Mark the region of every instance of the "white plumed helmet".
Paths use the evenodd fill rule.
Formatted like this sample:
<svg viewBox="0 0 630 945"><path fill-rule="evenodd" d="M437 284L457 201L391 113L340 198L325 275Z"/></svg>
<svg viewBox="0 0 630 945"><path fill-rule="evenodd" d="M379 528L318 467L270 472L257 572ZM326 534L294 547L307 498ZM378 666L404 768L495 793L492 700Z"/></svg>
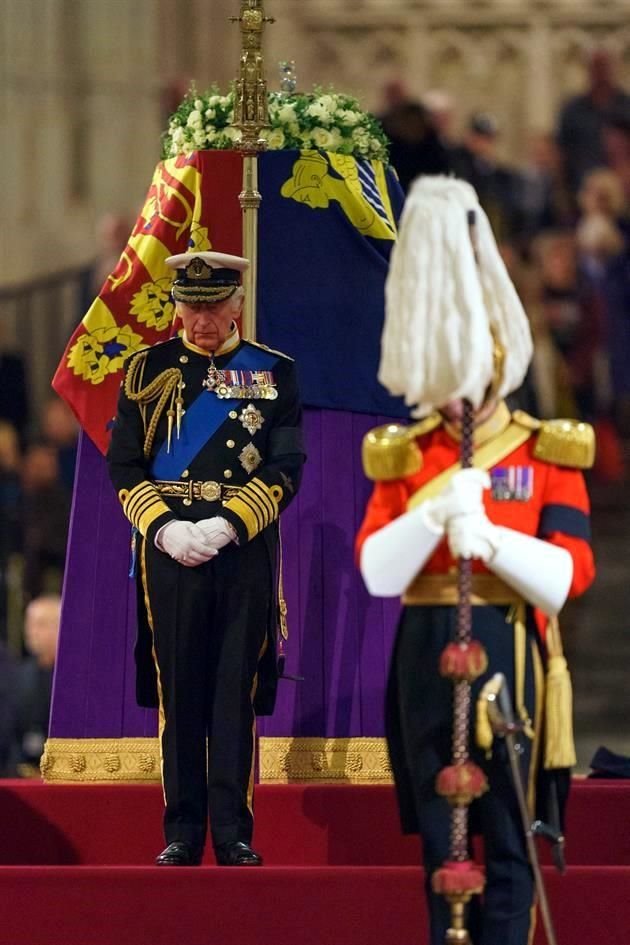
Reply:
<svg viewBox="0 0 630 945"><path fill-rule="evenodd" d="M529 322L497 248L489 222L473 188L466 182L450 177L423 177L415 183L408 194L403 211L398 239L394 248L386 288L386 315L382 338L379 380L393 395L402 395L415 416L422 416L457 398L468 398L476 409L482 404L491 382L499 380L494 393L502 398L522 384L533 350ZM504 359L500 378L493 377L495 342L503 349ZM475 245L473 249L468 218L469 211L475 211Z"/></svg>

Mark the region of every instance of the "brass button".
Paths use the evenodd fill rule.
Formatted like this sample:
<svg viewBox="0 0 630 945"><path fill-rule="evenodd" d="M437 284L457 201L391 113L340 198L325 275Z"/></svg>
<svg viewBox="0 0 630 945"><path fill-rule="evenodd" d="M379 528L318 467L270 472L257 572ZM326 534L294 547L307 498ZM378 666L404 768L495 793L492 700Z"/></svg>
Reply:
<svg viewBox="0 0 630 945"><path fill-rule="evenodd" d="M181 478L188 478L190 475L190 473L188 469L185 469L181 474Z"/></svg>
<svg viewBox="0 0 630 945"><path fill-rule="evenodd" d="M234 448L235 446L235 441L231 439L227 440L226 444L228 448Z"/></svg>
<svg viewBox="0 0 630 945"><path fill-rule="evenodd" d="M223 474L226 479L230 479L231 478L233 474L231 470L227 469L225 469Z"/></svg>
<svg viewBox="0 0 630 945"><path fill-rule="evenodd" d="M186 506L188 506L192 505L192 500L189 498L187 498L183 500L183 504Z"/></svg>
<svg viewBox="0 0 630 945"><path fill-rule="evenodd" d="M237 411L231 410L229 413L229 417L232 419L237 419L238 415Z"/></svg>

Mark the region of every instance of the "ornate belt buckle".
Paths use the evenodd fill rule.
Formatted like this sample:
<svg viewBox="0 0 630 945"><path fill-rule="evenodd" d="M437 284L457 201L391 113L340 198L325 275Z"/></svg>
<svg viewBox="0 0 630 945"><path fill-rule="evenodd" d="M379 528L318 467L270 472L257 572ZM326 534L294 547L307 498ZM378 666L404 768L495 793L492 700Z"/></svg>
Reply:
<svg viewBox="0 0 630 945"><path fill-rule="evenodd" d="M220 499L221 495L221 486L219 482L215 481L205 481L200 484L200 489L201 499L208 501L215 501Z"/></svg>

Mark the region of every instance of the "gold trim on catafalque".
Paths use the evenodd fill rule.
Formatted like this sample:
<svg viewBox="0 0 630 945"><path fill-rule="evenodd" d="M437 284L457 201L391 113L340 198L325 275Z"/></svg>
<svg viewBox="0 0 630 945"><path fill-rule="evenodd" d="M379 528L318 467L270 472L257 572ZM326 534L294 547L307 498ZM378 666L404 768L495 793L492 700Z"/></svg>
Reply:
<svg viewBox="0 0 630 945"><path fill-rule="evenodd" d="M355 737L350 738L298 737L261 737L259 744L260 782L272 783L318 783L342 782L360 784L388 784L392 782L392 771L384 738Z"/></svg>

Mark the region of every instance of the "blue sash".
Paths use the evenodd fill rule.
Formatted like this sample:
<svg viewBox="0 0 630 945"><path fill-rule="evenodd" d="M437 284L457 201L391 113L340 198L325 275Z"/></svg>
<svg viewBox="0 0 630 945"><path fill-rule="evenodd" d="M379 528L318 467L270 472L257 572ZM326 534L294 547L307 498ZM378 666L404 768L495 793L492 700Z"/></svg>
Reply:
<svg viewBox="0 0 630 945"><path fill-rule="evenodd" d="M190 406L186 408L181 425L179 438L173 433L170 452L165 441L152 463L151 477L155 479L170 480L178 480L183 472L225 421L230 411L242 401L236 398L222 399L204 389ZM259 348L244 344L224 367L225 369L247 371L271 370L278 360L278 356Z"/></svg>

